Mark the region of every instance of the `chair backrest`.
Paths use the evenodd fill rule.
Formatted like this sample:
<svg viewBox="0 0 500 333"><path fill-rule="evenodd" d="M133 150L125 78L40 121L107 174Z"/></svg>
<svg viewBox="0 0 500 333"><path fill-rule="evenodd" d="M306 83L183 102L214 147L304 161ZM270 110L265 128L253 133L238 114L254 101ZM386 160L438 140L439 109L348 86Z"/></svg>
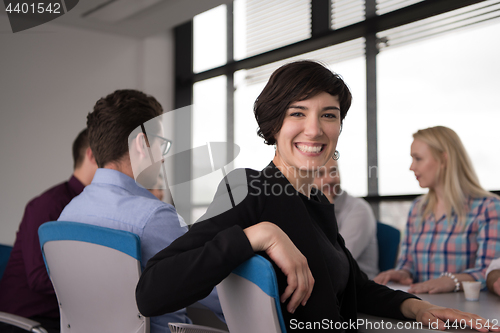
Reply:
<svg viewBox="0 0 500 333"><path fill-rule="evenodd" d="M142 316L137 308L135 297L135 288L141 273L140 262L141 254L139 237L134 233L81 223L57 221L44 223L39 229L39 236L45 263L59 302L61 319L61 332L83 333L94 332L104 333L109 332L133 333L142 332L149 332L149 319Z"/></svg>
<svg viewBox="0 0 500 333"><path fill-rule="evenodd" d="M0 244L0 281L2 277L4 272L9 258L12 250L12 246Z"/></svg>
<svg viewBox="0 0 500 333"><path fill-rule="evenodd" d="M400 242L400 231L394 227L377 221L377 236L379 255L379 268L380 272L391 269L395 267L396 261L398 254Z"/></svg>
<svg viewBox="0 0 500 333"><path fill-rule="evenodd" d="M231 333L252 333L256 332L277 333L286 333L286 328L281 311L277 280L273 267L269 261L259 255L255 255L238 267L225 279L217 286L217 290L228 328Z"/></svg>

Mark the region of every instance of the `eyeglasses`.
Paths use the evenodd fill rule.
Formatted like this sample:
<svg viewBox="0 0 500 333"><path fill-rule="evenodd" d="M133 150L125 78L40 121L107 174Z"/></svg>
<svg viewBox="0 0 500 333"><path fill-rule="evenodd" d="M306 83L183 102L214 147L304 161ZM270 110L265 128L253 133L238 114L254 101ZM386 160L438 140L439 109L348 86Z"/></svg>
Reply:
<svg viewBox="0 0 500 333"><path fill-rule="evenodd" d="M169 151L172 145L172 141L163 137L153 134L150 133L149 136L151 137L155 137L161 140L160 149L161 147L162 157L166 155ZM144 134L148 148L150 148L150 144L149 141L148 136L145 129L144 124L141 124L141 129L143 134ZM153 164L153 161L154 163L152 155L151 157L151 152L149 149L150 157Z"/></svg>
<svg viewBox="0 0 500 333"><path fill-rule="evenodd" d="M149 134L146 136L153 137L160 139L161 141L160 148L161 146L162 156L163 156L167 155L172 145L172 141L163 137L153 134Z"/></svg>

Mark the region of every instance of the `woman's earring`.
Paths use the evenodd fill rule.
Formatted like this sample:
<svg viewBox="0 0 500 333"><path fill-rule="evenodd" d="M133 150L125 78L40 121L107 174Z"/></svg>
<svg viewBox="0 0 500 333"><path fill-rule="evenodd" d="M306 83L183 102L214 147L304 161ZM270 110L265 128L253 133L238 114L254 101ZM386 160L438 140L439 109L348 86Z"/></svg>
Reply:
<svg viewBox="0 0 500 333"><path fill-rule="evenodd" d="M337 149L334 153L333 157L332 158L337 161L339 159L340 155Z"/></svg>

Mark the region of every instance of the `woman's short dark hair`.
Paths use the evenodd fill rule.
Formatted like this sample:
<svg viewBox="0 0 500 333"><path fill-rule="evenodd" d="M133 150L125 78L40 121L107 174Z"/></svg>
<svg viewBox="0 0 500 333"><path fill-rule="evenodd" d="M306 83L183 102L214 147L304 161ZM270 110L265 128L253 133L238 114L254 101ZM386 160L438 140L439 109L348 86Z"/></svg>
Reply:
<svg viewBox="0 0 500 333"><path fill-rule="evenodd" d="M350 107L352 96L349 89L340 76L334 73L319 63L307 60L303 60L287 64L277 69L271 76L265 87L254 103L254 113L259 127L257 134L264 139L266 144L272 145L275 144L275 135L280 131L287 109L291 103L308 99L322 92L326 92L333 96L338 96L339 100L341 116L341 122L345 118L346 114Z"/></svg>
<svg viewBox="0 0 500 333"><path fill-rule="evenodd" d="M129 151L128 142L130 134L142 124L162 114L163 110L159 102L153 97L136 90L118 90L98 100L95 105L93 112L89 113L87 117L87 124L89 139L89 143L97 163L98 167L103 167L110 162L118 162Z"/></svg>

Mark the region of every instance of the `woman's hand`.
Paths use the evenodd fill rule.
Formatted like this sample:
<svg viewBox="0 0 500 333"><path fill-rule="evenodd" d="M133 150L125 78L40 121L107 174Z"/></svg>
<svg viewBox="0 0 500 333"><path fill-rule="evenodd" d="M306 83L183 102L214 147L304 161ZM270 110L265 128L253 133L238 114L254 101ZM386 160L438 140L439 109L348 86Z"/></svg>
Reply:
<svg viewBox="0 0 500 333"><path fill-rule="evenodd" d="M447 276L441 276L440 278L432 279L424 282L412 284L408 290L409 293L417 294L426 293L432 294L443 293L451 292L455 290L455 284L454 280ZM466 281L475 281L474 277L466 273L463 273L455 275L459 282Z"/></svg>
<svg viewBox="0 0 500 333"><path fill-rule="evenodd" d="M425 325L429 326L431 323L434 329L436 325L439 330L445 330L445 323L448 319L451 323L456 322L460 323L465 322L468 326L481 332L496 331L500 331L500 328L490 329L483 327L487 322L487 320L477 315L453 309L436 306L428 302L416 299L406 299L401 305L401 311L405 317L421 322Z"/></svg>
<svg viewBox="0 0 500 333"><path fill-rule="evenodd" d="M314 283L314 279L307 263L307 259L297 248L289 238L279 227L272 223L268 222L262 222L244 229L244 231L249 240L253 250L256 252L263 251L271 258L287 277L287 287L280 299L283 304L289 297L290 299L286 309L292 314L301 303L304 306L311 295Z"/></svg>
<svg viewBox="0 0 500 333"><path fill-rule="evenodd" d="M426 293L432 294L452 292L455 288L455 284L453 280L448 277L444 276L439 278L429 280L424 282L412 284L408 290L409 293L417 294Z"/></svg>
<svg viewBox="0 0 500 333"><path fill-rule="evenodd" d="M392 270L385 271L378 274L373 280L375 282L379 284L385 285L390 281L404 285L410 285L413 281L411 277L409 272L405 270L400 270L390 269Z"/></svg>

